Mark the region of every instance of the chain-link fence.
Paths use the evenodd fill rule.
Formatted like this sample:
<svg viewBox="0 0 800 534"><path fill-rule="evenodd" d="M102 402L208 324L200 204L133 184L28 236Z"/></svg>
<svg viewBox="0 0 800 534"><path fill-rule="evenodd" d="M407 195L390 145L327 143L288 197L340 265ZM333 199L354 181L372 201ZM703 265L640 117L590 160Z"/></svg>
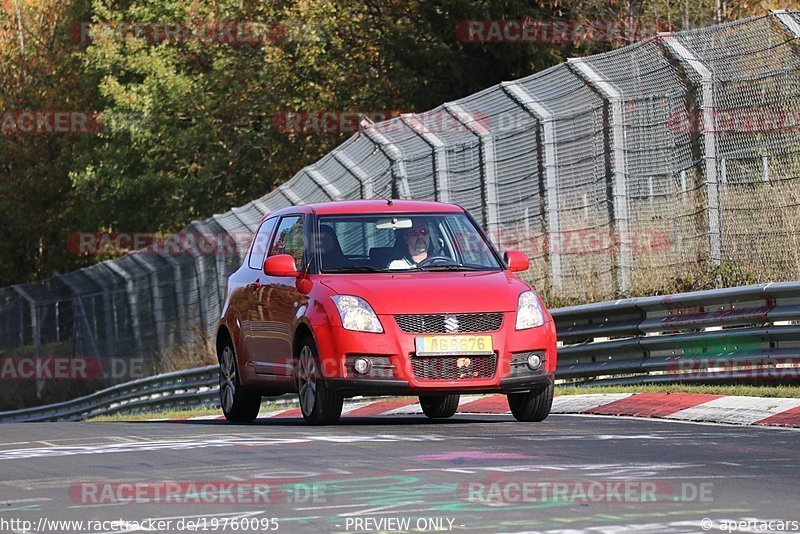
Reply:
<svg viewBox="0 0 800 534"><path fill-rule="evenodd" d="M362 123L361 132L263 198L221 215L195 222L173 239L202 235L219 242L219 236L252 233L265 213L293 204L382 196L449 201L464 206L489 230L500 249L519 248L531 256L528 280L546 295L582 302L650 292L698 272L732 268L753 282L796 279L800 270L800 53L800 13L782 12L691 31L660 35L613 52L570 61L520 80L504 83L423 114L407 115L377 124ZM194 253L137 253L40 282L0 289L1 354L41 358L51 354L92 355L106 361L145 354L155 362L175 347L195 347L204 336L212 337L221 308L226 278L241 263L242 248L223 253L198 250Z"/></svg>

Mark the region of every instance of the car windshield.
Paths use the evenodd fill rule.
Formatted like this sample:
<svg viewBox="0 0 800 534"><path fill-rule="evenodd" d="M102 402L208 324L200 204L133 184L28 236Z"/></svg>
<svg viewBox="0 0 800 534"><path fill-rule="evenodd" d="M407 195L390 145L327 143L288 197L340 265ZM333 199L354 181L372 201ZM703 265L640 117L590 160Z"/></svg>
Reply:
<svg viewBox="0 0 800 534"><path fill-rule="evenodd" d="M494 271L502 269L500 262L471 220L463 213L414 213L410 214L372 215L341 215L320 217L315 240L317 259L322 273L455 271Z"/></svg>

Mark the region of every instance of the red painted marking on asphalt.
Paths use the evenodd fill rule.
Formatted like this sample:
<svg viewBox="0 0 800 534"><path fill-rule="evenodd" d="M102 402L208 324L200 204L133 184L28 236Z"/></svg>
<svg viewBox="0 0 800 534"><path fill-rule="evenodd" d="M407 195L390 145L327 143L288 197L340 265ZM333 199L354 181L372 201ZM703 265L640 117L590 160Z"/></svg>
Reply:
<svg viewBox="0 0 800 534"><path fill-rule="evenodd" d="M415 400L377 401L350 411L344 414L343 417L362 417L379 415L389 411L414 404L419 401Z"/></svg>
<svg viewBox="0 0 800 534"><path fill-rule="evenodd" d="M584 411L583 413L599 415L622 415L644 417L664 417L678 412L685 409L697 406L721 397L721 395L681 393L641 393Z"/></svg>
<svg viewBox="0 0 800 534"><path fill-rule="evenodd" d="M460 413L480 413L503 414L509 412L509 408L507 398L505 395L492 395L469 402L459 406L458 411Z"/></svg>
<svg viewBox="0 0 800 534"><path fill-rule="evenodd" d="M795 407L780 413L778 413L764 419L755 422L752 424L759 425L788 426L791 427L800 427L800 407Z"/></svg>
<svg viewBox="0 0 800 534"><path fill-rule="evenodd" d="M302 413L300 408L295 408L293 409L289 409L281 412L271 417L273 418L297 418L302 417Z"/></svg>

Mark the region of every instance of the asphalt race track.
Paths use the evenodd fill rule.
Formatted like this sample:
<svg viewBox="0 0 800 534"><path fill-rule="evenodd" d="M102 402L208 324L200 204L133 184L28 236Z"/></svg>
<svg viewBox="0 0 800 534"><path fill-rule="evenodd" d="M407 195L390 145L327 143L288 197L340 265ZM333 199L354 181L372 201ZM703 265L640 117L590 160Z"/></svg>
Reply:
<svg viewBox="0 0 800 534"><path fill-rule="evenodd" d="M744 531L757 532L759 521L800 521L800 430L680 423L610 417L554 416L539 424L518 424L508 415L457 415L449 421L432 422L419 415L344 419L339 426L312 428L293 418L260 419L257 424L235 426L218 421L119 423L52 423L4 425L0 447L0 531L18 534L33 532L366 532L404 530L482 532L719 532L733 520L750 522ZM79 526L52 523L67 520L83 520Z"/></svg>

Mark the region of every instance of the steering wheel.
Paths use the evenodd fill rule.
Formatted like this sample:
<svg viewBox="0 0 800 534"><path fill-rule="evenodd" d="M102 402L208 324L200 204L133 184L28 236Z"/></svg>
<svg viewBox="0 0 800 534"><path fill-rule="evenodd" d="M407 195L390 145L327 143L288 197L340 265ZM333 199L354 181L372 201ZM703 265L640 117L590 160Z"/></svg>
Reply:
<svg viewBox="0 0 800 534"><path fill-rule="evenodd" d="M439 255L440 256L432 256L428 257L424 260L417 264L420 267L436 264L455 264L456 262L451 258L447 256L443 256Z"/></svg>

